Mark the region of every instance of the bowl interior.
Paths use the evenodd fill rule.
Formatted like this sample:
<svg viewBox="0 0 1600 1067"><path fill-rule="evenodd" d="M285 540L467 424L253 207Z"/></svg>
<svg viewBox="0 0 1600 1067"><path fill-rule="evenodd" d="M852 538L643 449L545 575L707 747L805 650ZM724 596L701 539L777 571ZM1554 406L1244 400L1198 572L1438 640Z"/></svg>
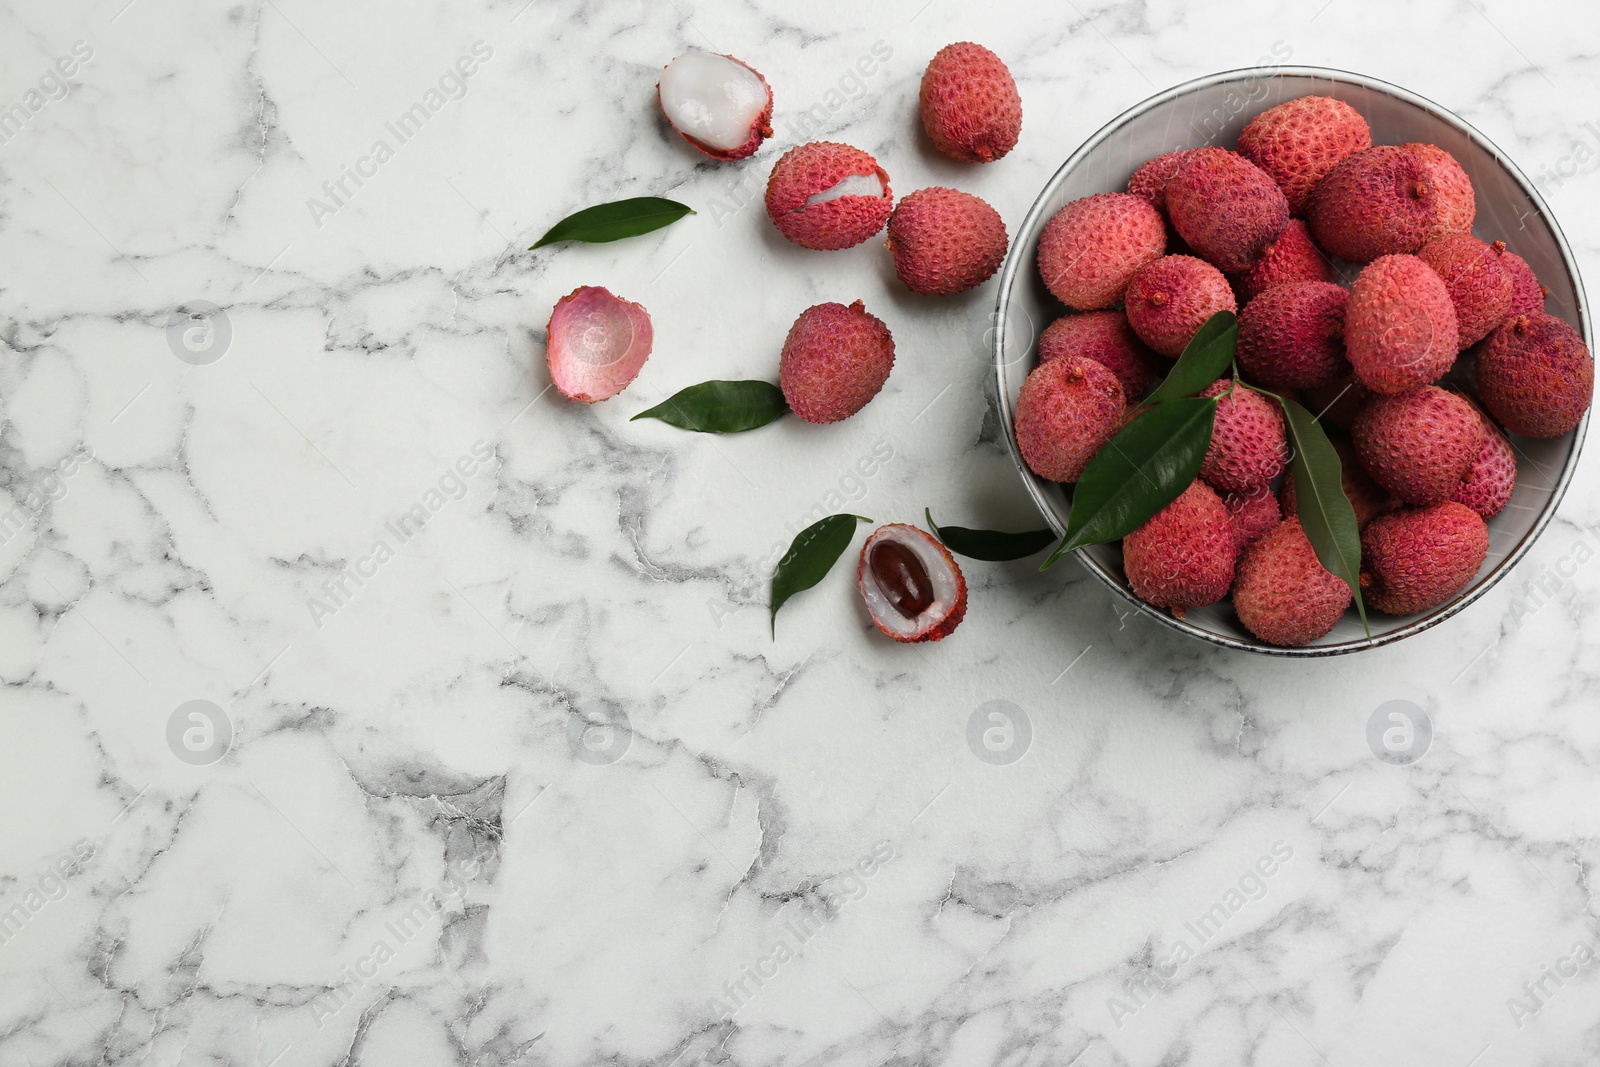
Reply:
<svg viewBox="0 0 1600 1067"><path fill-rule="evenodd" d="M1299 67L1249 69L1214 75L1161 93L1109 123L1074 153L1048 183L1019 230L1001 278L994 345L1001 413L1009 437L1016 393L1034 362L1038 332L1066 310L1045 289L1035 265L1038 236L1050 217L1069 201L1099 192L1122 191L1135 168L1160 153L1206 145L1233 147L1243 126L1262 109L1307 94L1331 95L1350 104L1368 120L1375 144L1433 143L1453 154L1471 178L1477 198L1476 236L1500 241L1527 260L1548 290L1547 310L1575 325L1593 348L1579 276L1570 249L1535 189L1492 143L1442 108L1395 86L1346 72ZM1398 617L1370 614L1371 643L1352 611L1322 640L1301 649L1284 649L1262 643L1242 628L1227 601L1177 618L1138 602L1127 587L1118 545L1101 545L1080 551L1080 560L1109 587L1161 623L1228 647L1281 655L1328 655L1355 651L1398 640L1442 621L1476 599L1516 563L1553 513L1575 464L1588 419L1572 433L1551 441L1511 437L1518 459L1518 483L1510 505L1490 522L1490 556L1471 585L1456 601L1423 615ZM1064 486L1038 478L1022 463L1012 436L1011 450L1031 495L1058 533L1065 529L1071 500Z"/></svg>

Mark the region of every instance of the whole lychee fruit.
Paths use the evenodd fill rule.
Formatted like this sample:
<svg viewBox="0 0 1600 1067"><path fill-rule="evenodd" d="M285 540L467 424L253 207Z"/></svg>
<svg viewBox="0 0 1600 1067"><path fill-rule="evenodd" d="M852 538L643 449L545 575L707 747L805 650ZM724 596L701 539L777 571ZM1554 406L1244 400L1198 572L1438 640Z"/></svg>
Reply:
<svg viewBox="0 0 1600 1067"><path fill-rule="evenodd" d="M547 326L547 363L553 384L568 398L592 404L616 395L636 377L652 350L653 330L648 312L640 305L615 296L603 287L583 286L557 301Z"/></svg>
<svg viewBox="0 0 1600 1067"><path fill-rule="evenodd" d="M1226 595L1233 579L1236 559L1236 534L1232 518L1216 491L1198 479L1168 505L1122 540L1124 570L1135 595L1150 605L1169 608L1181 619L1188 610L1215 603Z"/></svg>
<svg viewBox="0 0 1600 1067"><path fill-rule="evenodd" d="M658 84L658 102L669 124L691 145L708 156L725 161L743 159L754 153L771 134L772 93L763 76L735 57L694 50L672 60L664 69Z"/></svg>
<svg viewBox="0 0 1600 1067"><path fill-rule="evenodd" d="M1398 146L1386 145L1355 152L1340 162L1323 178L1312 195L1307 210L1307 219L1313 238L1320 247L1336 257L1364 264L1385 255L1415 252L1425 242L1434 220L1436 194L1417 155Z"/></svg>
<svg viewBox="0 0 1600 1067"><path fill-rule="evenodd" d="M1375 518L1362 532L1362 565L1360 582L1365 604L1390 615L1407 615L1431 610L1453 599L1467 587L1487 557L1489 538L1484 520L1471 509L1452 500L1424 507L1409 507Z"/></svg>
<svg viewBox="0 0 1600 1067"><path fill-rule="evenodd" d="M1509 315L1514 293L1513 279L1500 262L1505 245L1498 241L1491 245L1467 233L1448 233L1430 240L1416 254L1435 271L1444 282L1456 314L1459 336L1458 345L1463 350L1478 342Z"/></svg>
<svg viewBox="0 0 1600 1067"><path fill-rule="evenodd" d="M1264 486L1245 492L1228 493L1222 499L1234 521L1237 547L1241 553L1282 520L1282 514L1279 502L1269 486Z"/></svg>
<svg viewBox="0 0 1600 1067"><path fill-rule="evenodd" d="M1189 161L1195 150L1185 149L1158 155L1137 168L1129 179L1125 192L1145 199L1159 211L1166 211L1166 186L1171 177Z"/></svg>
<svg viewBox="0 0 1600 1067"><path fill-rule="evenodd" d="M1488 411L1511 432L1534 438L1555 438L1577 427L1592 401L1595 363L1579 332L1566 321L1541 311L1509 319L1495 329L1478 351L1476 373L1479 394Z"/></svg>
<svg viewBox="0 0 1600 1067"><path fill-rule="evenodd" d="M1304 646L1330 632L1353 600L1350 587L1323 567L1297 518L1288 518L1266 533L1242 556L1233 588L1233 603L1242 625L1258 638L1275 645L1291 647Z"/></svg>
<svg viewBox="0 0 1600 1067"><path fill-rule="evenodd" d="M1119 379L1130 404L1142 396L1158 375L1158 364L1155 356L1136 335L1121 311L1097 311L1060 316L1041 333L1037 347L1038 361L1045 363L1068 354L1085 356L1110 369Z"/></svg>
<svg viewBox="0 0 1600 1067"><path fill-rule="evenodd" d="M1345 496L1351 505L1359 528L1378 515L1401 506L1399 501L1375 482L1359 461L1350 442L1343 434L1330 434L1330 441L1339 457L1341 465L1341 486ZM1285 517L1297 515L1297 492L1294 477L1285 477L1278 496Z"/></svg>
<svg viewBox="0 0 1600 1067"><path fill-rule="evenodd" d="M1227 280L1216 267L1192 256L1174 255L1160 258L1139 269L1130 280L1125 295L1125 305L1128 321L1140 338L1155 352L1172 359L1177 358L1205 321L1219 311L1237 311L1236 300Z"/></svg>
<svg viewBox="0 0 1600 1067"><path fill-rule="evenodd" d="M1309 281L1332 282L1335 276L1331 262L1315 245L1303 220L1292 217L1283 231L1251 268L1230 278L1242 305L1269 290L1281 285Z"/></svg>
<svg viewBox="0 0 1600 1067"><path fill-rule="evenodd" d="M1407 503L1425 505L1448 500L1475 460L1483 444L1484 427L1474 406L1461 395L1431 385L1400 394L1374 397L1360 411L1351 432L1358 459L1378 484Z"/></svg>
<svg viewBox="0 0 1600 1067"><path fill-rule="evenodd" d="M1058 482L1075 482L1091 459L1120 428L1127 408L1123 388L1113 372L1087 356L1065 355L1033 368L1020 390L1015 410L1015 430L1018 447L1028 468L1041 477Z"/></svg>
<svg viewBox="0 0 1600 1067"><path fill-rule="evenodd" d="M1396 394L1437 380L1452 366L1459 348L1457 323L1453 304L1444 282L1432 268L1413 255L1384 255L1363 269L1352 286L1345 319L1345 341L1348 359L1361 383L1373 393Z"/></svg>
<svg viewBox="0 0 1600 1067"><path fill-rule="evenodd" d="M1513 300L1507 317L1528 315L1545 310L1546 291L1529 264L1520 256L1507 250L1500 257L1502 266L1513 279Z"/></svg>
<svg viewBox="0 0 1600 1067"><path fill-rule="evenodd" d="M1318 183L1345 157L1372 146L1369 124L1352 106L1328 96L1306 96L1287 101L1258 114L1239 135L1238 152L1272 177L1282 189L1292 214L1301 215Z"/></svg>
<svg viewBox="0 0 1600 1067"><path fill-rule="evenodd" d="M1422 166L1422 177L1433 192L1434 210L1424 238L1430 240L1448 233L1471 233L1475 219L1475 193L1469 177L1454 156L1435 145L1424 143L1411 143L1401 146L1416 157Z"/></svg>
<svg viewBox="0 0 1600 1067"><path fill-rule="evenodd" d="M1239 367L1252 380L1272 390L1304 390L1330 385L1348 376L1352 371L1345 354L1344 322L1350 294L1340 286L1325 281L1305 281L1276 286L1249 302L1240 314L1237 353Z"/></svg>
<svg viewBox="0 0 1600 1067"><path fill-rule="evenodd" d="M1219 397L1210 443L1200 469L1200 477L1221 493L1244 492L1267 486L1283 470L1289 459L1284 420L1277 404L1252 389L1222 378L1199 394L1206 397Z"/></svg>
<svg viewBox="0 0 1600 1067"><path fill-rule="evenodd" d="M1141 267L1161 257L1166 245L1165 223L1160 213L1140 196L1105 192L1069 202L1053 215L1041 233L1037 257L1041 276L1049 291L1068 306L1081 311L1108 308L1122 299L1130 277Z"/></svg>
<svg viewBox="0 0 1600 1067"><path fill-rule="evenodd" d="M1515 453L1507 438L1483 413L1479 412L1485 431L1484 443L1468 472L1452 494L1451 499L1470 507L1486 521L1502 511L1510 499L1515 488L1517 472Z"/></svg>
<svg viewBox="0 0 1600 1067"><path fill-rule="evenodd" d="M887 246L893 257L896 273L911 291L927 295L949 295L972 289L993 275L1003 261L1008 242L1006 230L999 214L983 200L971 194L949 188L933 187L919 190L901 199L889 219Z"/></svg>
<svg viewBox="0 0 1600 1067"><path fill-rule="evenodd" d="M939 641L952 632L964 618L967 605L967 589L959 566L946 548L922 530L906 524L890 524L881 527L866 539L858 564L858 587L872 620L882 633L902 643Z"/></svg>
<svg viewBox="0 0 1600 1067"><path fill-rule="evenodd" d="M769 179L765 197L767 212L780 233L796 244L814 250L837 250L857 245L882 230L894 206L887 175L869 154L847 145L830 142L814 142L793 147L777 161Z"/></svg>
<svg viewBox="0 0 1600 1067"><path fill-rule="evenodd" d="M833 423L859 412L882 388L894 364L894 345L889 329L882 321L867 312L859 299L847 307L838 303L823 303L804 310L796 320L785 339L780 361L780 387L789 406L800 418L813 423Z"/></svg>
<svg viewBox="0 0 1600 1067"><path fill-rule="evenodd" d="M991 162L1007 154L1017 144L1022 120L1021 102L1013 77L1003 61L989 49L967 41L946 46L935 55L921 79L920 107L924 128L936 148L945 155L968 162Z"/></svg>
<svg viewBox="0 0 1600 1067"><path fill-rule="evenodd" d="M1250 269L1265 251L1280 236L1288 222L1289 208L1283 193L1269 175L1241 155L1218 148L1199 148L1165 185L1168 214L1177 232L1196 254L1225 272L1241 272Z"/></svg>

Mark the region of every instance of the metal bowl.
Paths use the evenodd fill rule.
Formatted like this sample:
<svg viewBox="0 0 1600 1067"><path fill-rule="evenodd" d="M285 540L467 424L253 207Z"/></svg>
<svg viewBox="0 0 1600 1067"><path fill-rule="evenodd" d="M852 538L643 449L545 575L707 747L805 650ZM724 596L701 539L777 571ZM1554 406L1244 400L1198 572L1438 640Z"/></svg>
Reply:
<svg viewBox="0 0 1600 1067"><path fill-rule="evenodd" d="M1013 407L1023 379L1036 362L1035 343L1041 329L1065 310L1045 289L1036 266L1037 240L1047 221L1067 202L1093 193L1123 190L1133 170L1159 153L1208 145L1233 146L1244 125L1261 110L1306 94L1330 95L1351 104L1369 121L1376 144L1433 143L1452 153L1473 180L1477 199L1476 234L1486 240L1499 240L1527 260L1548 290L1547 310L1577 326L1592 351L1594 344L1580 277L1572 252L1539 193L1512 161L1483 135L1445 109L1402 88L1358 74L1316 67L1261 67L1222 72L1183 84L1145 100L1100 129L1072 154L1046 184L1017 233L1000 277L994 336L997 399L1012 455L1029 493L1058 535L1065 529L1072 503L1064 486L1034 476L1020 457L1013 430ZM1135 598L1124 575L1119 545L1092 546L1076 553L1083 565L1118 596L1163 625L1222 647L1280 656L1326 656L1355 652L1393 643L1441 623L1474 602L1516 565L1551 519L1574 472L1588 422L1588 415L1573 432L1552 441L1511 437L1520 468L1518 484L1509 506L1491 521L1489 558L1466 590L1451 602L1427 613L1398 618L1369 612L1370 641L1352 610L1321 641L1296 649L1262 643L1241 626L1228 601L1188 612L1182 620Z"/></svg>

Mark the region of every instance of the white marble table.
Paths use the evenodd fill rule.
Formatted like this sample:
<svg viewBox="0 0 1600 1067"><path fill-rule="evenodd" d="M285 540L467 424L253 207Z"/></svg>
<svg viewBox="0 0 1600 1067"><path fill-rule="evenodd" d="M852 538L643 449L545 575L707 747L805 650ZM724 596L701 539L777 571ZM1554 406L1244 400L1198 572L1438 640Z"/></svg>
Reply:
<svg viewBox="0 0 1600 1067"><path fill-rule="evenodd" d="M1070 149L1129 104L1188 77L1263 60L1341 66L1399 82L1462 113L1536 175L1592 278L1600 278L1600 30L1586 4L1500 1L1002 5L508 0L471 4L12 0L0 22L0 174L0 645L0 1064L1133 1064L1581 1064L1600 1058L1600 937L1599 464L1587 457L1553 527L1514 575L1455 621L1391 648L1340 661L1280 662L1208 649L1118 610L1077 565L969 564L969 618L938 647L896 647L870 628L844 568L790 604L769 636L765 581L778 550L815 509L1022 529L1036 523L989 414L985 338L993 286L941 303L902 292L878 243L819 255L783 243L758 206L770 162L796 139L841 138L877 154L898 192L951 183L987 197L1013 224ZM892 326L900 359L884 393L850 422L714 439L628 418L677 388L709 377L770 377L788 323L809 303L858 298ZM691 46L735 53L765 72L777 91L776 139L745 164L712 165L665 132L651 105L659 65ZM986 42L1012 64L1026 107L1021 146L987 168L939 159L916 132L915 87L934 50L962 38ZM603 284L651 309L657 350L632 388L590 409L547 390L543 325L554 300L580 284ZM521 251L561 214L598 201L650 193L687 200L699 215L627 244ZM1425 712L1432 744L1407 767L1374 757L1367 725L1392 700ZM201 301L223 309L187 350L169 316ZM991 701L1011 710L1010 750L981 743ZM421 102L403 142L389 126Z"/></svg>

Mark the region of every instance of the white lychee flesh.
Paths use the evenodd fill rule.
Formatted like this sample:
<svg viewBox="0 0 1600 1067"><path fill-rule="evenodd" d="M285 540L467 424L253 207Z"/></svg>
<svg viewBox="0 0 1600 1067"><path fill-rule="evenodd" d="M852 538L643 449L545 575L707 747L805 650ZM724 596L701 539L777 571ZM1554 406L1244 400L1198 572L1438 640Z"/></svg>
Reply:
<svg viewBox="0 0 1600 1067"><path fill-rule="evenodd" d="M757 121L767 107L768 90L756 73L727 57L703 51L693 51L674 59L663 71L659 84L661 106L668 119L677 130L719 151L730 152L746 144Z"/></svg>
<svg viewBox="0 0 1600 1067"><path fill-rule="evenodd" d="M878 175L875 173L864 175L855 174L847 176L833 186L813 194L807 198L806 204L810 206L828 202L848 196L864 196L879 198L884 196L884 183Z"/></svg>

